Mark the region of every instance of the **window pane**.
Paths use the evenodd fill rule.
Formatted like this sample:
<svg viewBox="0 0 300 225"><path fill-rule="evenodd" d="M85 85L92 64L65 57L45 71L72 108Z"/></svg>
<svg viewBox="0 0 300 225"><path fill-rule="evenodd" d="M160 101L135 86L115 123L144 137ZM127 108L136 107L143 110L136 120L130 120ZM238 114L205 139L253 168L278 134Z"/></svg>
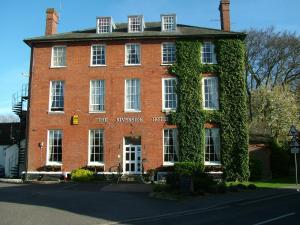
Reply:
<svg viewBox="0 0 300 225"><path fill-rule="evenodd" d="M219 129L217 128L212 128L210 129L205 129L205 161L207 162L216 163L220 163L220 142Z"/></svg>
<svg viewBox="0 0 300 225"><path fill-rule="evenodd" d="M207 77L203 79L204 88L204 97L203 95L204 103L204 107L207 109L217 109L219 108L219 104L218 85L218 78L216 77Z"/></svg>
<svg viewBox="0 0 300 225"><path fill-rule="evenodd" d="M129 32L142 32L143 30L143 17L141 16L132 16L130 17L129 18Z"/></svg>
<svg viewBox="0 0 300 225"><path fill-rule="evenodd" d="M177 129L164 129L164 161L167 162L174 162L178 161L178 152L177 133Z"/></svg>
<svg viewBox="0 0 300 225"><path fill-rule="evenodd" d="M64 111L64 81L51 81L50 98L51 103L50 104L50 111Z"/></svg>
<svg viewBox="0 0 300 225"><path fill-rule="evenodd" d="M66 48L63 46L55 46L57 47L53 47L52 54L52 66L55 67L64 66L66 65L65 61L66 63L66 50L65 52Z"/></svg>
<svg viewBox="0 0 300 225"><path fill-rule="evenodd" d="M176 21L175 16L163 16L162 18L163 22L162 20L163 23L162 25L163 27L163 31L172 31L176 30Z"/></svg>
<svg viewBox="0 0 300 225"><path fill-rule="evenodd" d="M138 44L127 44L126 47L126 64L131 65L140 64L140 45Z"/></svg>
<svg viewBox="0 0 300 225"><path fill-rule="evenodd" d="M162 58L163 58L162 60L163 64L173 64L175 61L175 43L163 43L162 46Z"/></svg>
<svg viewBox="0 0 300 225"><path fill-rule="evenodd" d="M213 43L209 42L204 42L201 49L202 57L201 55L202 63L215 63L215 58L214 47Z"/></svg>
<svg viewBox="0 0 300 225"><path fill-rule="evenodd" d="M106 61L105 52L105 46L103 45L93 45L91 50L92 52L92 65L104 65L106 64L105 59Z"/></svg>
<svg viewBox="0 0 300 225"><path fill-rule="evenodd" d="M126 100L125 107L126 105L126 110L136 110L136 111L140 110L140 80L138 79L129 79L131 80L126 80L126 88L125 86L126 94Z"/></svg>
<svg viewBox="0 0 300 225"><path fill-rule="evenodd" d="M171 109L173 110L177 108L177 96L175 91L176 83L176 79L164 79L164 94L163 92L164 98L164 109Z"/></svg>
<svg viewBox="0 0 300 225"><path fill-rule="evenodd" d="M103 80L92 80L90 84L90 111L94 112L97 111L104 111L105 109L105 81Z"/></svg>
<svg viewBox="0 0 300 225"><path fill-rule="evenodd" d="M90 130L90 138L89 142L90 150L90 162L103 162L103 130L101 129L97 130Z"/></svg>
<svg viewBox="0 0 300 225"><path fill-rule="evenodd" d="M61 163L62 161L62 131L60 130L49 130L48 133L49 141L48 139L49 147L48 145L49 162L56 162Z"/></svg>
<svg viewBox="0 0 300 225"><path fill-rule="evenodd" d="M107 17L102 17L104 18L99 18L98 21L98 33L110 33L111 31L111 18Z"/></svg>

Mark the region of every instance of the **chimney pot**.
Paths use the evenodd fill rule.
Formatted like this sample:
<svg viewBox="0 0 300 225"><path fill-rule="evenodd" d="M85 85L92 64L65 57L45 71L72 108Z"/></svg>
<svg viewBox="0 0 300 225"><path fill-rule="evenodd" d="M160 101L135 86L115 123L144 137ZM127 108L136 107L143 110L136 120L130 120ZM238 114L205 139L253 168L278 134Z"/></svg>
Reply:
<svg viewBox="0 0 300 225"><path fill-rule="evenodd" d="M225 31L230 31L230 0L221 0L220 3L219 7L221 23L221 29Z"/></svg>
<svg viewBox="0 0 300 225"><path fill-rule="evenodd" d="M57 25L59 20L59 16L57 12L56 12L54 8L48 8L46 11L46 28L45 33L46 37L48 35L56 34L57 32Z"/></svg>

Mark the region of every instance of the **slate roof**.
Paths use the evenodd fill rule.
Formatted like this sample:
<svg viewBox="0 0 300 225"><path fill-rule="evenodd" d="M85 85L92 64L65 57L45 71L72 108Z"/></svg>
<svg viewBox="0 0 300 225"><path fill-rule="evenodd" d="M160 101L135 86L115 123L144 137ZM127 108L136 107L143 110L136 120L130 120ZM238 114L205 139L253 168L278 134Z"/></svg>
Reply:
<svg viewBox="0 0 300 225"><path fill-rule="evenodd" d="M229 32L221 30L180 24L177 24L177 30L173 32L161 32L161 22L146 22L144 32L136 33L127 33L127 23L121 23L115 24L115 27L111 33L99 34L96 33L96 28L82 30L56 34L25 39L24 42L30 46L34 43L47 42L85 41L88 40L115 40L138 39L170 38L223 38L229 37L234 38L244 38L246 34L241 32Z"/></svg>

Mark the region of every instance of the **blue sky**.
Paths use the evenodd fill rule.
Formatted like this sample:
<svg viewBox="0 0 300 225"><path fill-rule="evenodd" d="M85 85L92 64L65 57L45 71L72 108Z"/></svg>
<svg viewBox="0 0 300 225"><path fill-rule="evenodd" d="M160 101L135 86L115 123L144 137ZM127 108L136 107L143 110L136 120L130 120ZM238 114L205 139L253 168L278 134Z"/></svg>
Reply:
<svg viewBox="0 0 300 225"><path fill-rule="evenodd" d="M27 82L27 78L21 75L23 73L28 74L30 58L30 49L23 41L25 38L44 35L45 29L45 9L55 7L60 13L60 23L58 28L58 32L66 32L74 30L95 27L96 16L112 16L115 22L125 22L129 14L143 14L146 21L159 21L161 13L176 13L178 23L215 28L220 28L219 13L218 8L219 0L25 0L1 0L0 5L1 10L0 17L1 37L0 48L2 53L0 56L0 114L6 114L11 112L11 98L12 94L20 90L22 84ZM274 26L278 31L282 30L295 31L300 36L300 25L298 12L300 8L300 0L231 0L231 28L235 31L240 31L252 28L264 28L270 26Z"/></svg>

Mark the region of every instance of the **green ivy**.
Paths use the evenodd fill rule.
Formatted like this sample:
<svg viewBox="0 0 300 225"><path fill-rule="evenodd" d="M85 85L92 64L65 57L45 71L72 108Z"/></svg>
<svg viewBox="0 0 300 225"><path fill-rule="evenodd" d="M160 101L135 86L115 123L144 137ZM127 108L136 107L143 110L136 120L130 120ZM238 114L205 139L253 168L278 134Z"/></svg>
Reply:
<svg viewBox="0 0 300 225"><path fill-rule="evenodd" d="M201 71L200 54L201 56L201 43L198 41L183 40L185 41L176 41L176 64L170 68L170 72L177 75L177 87L176 89L178 101L178 106L176 112L172 117L178 128L179 144L179 160L182 161L203 162L203 134L204 130L203 129L205 121L203 116L201 116L202 112L201 79L200 75Z"/></svg>
<svg viewBox="0 0 300 225"><path fill-rule="evenodd" d="M246 96L244 73L244 45L243 40L233 39L215 41L218 65L203 65L200 60L201 52L201 42L194 40L182 40L176 42L176 64L169 68L169 74L176 74L178 82L176 90L178 99L178 107L176 112L170 115L170 121L177 125L178 130L179 148L179 159L182 163L184 161L199 162L204 164L205 131L204 126L205 122L214 123L220 125L221 135L221 158L226 180L247 180L249 176L248 161L248 138ZM219 77L220 89L220 110L216 111L208 111L202 110L202 94L201 85L202 73L213 73Z"/></svg>
<svg viewBox="0 0 300 225"><path fill-rule="evenodd" d="M245 46L243 40L233 39L228 39L226 40L220 40L216 42L217 59L219 68L220 90L220 104L221 142L221 155L224 172L226 179L243 181L249 179L248 135L246 93L245 70L244 60L245 54Z"/></svg>

